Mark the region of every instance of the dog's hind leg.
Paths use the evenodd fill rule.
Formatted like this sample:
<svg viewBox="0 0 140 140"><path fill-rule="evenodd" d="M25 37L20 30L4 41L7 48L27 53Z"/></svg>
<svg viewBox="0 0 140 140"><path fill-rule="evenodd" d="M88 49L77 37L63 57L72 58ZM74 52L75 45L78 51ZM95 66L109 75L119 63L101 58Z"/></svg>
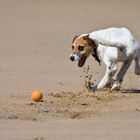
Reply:
<svg viewBox="0 0 140 140"><path fill-rule="evenodd" d="M137 42L137 50L136 50L134 55L135 65L135 73L136 75L140 75L140 46Z"/></svg>
<svg viewBox="0 0 140 140"><path fill-rule="evenodd" d="M140 57L135 57L134 61L135 59L135 73L136 75L140 75Z"/></svg>
<svg viewBox="0 0 140 140"><path fill-rule="evenodd" d="M121 86L124 76L125 75L127 71L130 66L133 59L131 57L128 61L124 62L118 74L117 73L116 81L113 85L111 89L112 90L120 90Z"/></svg>

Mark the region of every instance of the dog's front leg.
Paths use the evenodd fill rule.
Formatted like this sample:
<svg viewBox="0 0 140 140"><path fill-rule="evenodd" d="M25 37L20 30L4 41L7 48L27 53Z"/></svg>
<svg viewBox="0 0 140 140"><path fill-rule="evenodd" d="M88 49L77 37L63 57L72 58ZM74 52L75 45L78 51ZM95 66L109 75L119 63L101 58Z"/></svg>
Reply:
<svg viewBox="0 0 140 140"><path fill-rule="evenodd" d="M112 77L113 77L117 70L117 66L116 63L107 63L107 67L106 72L102 80L101 80L99 84L93 87L93 91L99 90L106 87L108 83L111 84L110 82L112 81Z"/></svg>

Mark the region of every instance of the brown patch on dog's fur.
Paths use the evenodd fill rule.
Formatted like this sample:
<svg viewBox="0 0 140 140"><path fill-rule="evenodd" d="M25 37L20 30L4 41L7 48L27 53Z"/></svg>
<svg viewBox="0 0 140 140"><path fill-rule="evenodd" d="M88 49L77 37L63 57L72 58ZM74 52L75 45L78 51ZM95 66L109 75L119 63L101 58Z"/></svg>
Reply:
<svg viewBox="0 0 140 140"><path fill-rule="evenodd" d="M76 35L73 39L72 44L72 48L74 51L74 44L73 46L74 41L79 37L77 36Z"/></svg>
<svg viewBox="0 0 140 140"><path fill-rule="evenodd" d="M86 36L84 36L83 39L85 39L89 45L94 47L95 46L96 46L94 41L91 39L90 39L88 35Z"/></svg>
<svg viewBox="0 0 140 140"><path fill-rule="evenodd" d="M76 35L73 39L72 43L74 43L75 39L79 37L77 36Z"/></svg>

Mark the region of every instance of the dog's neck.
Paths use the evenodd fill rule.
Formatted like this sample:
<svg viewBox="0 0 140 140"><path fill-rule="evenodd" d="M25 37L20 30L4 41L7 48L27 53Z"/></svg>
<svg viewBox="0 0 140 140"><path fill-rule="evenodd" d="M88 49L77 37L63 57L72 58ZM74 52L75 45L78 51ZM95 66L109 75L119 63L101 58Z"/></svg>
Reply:
<svg viewBox="0 0 140 140"><path fill-rule="evenodd" d="M101 60L99 58L98 53L97 55L98 44L97 44L93 41L94 42L93 45L93 50L92 55L99 64L100 66L101 64Z"/></svg>

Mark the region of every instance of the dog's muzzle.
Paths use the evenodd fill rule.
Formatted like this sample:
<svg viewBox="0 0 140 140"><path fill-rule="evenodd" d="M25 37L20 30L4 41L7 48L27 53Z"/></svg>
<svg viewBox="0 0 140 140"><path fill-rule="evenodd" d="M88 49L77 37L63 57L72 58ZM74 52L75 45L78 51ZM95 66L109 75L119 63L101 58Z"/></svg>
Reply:
<svg viewBox="0 0 140 140"><path fill-rule="evenodd" d="M80 59L78 55L76 54L71 54L70 56L70 60L73 61L78 61Z"/></svg>
<svg viewBox="0 0 140 140"><path fill-rule="evenodd" d="M85 54L82 54L80 57L76 54L71 54L70 56L70 60L73 61L78 61L78 66L81 67L85 64L86 58L87 58Z"/></svg>

